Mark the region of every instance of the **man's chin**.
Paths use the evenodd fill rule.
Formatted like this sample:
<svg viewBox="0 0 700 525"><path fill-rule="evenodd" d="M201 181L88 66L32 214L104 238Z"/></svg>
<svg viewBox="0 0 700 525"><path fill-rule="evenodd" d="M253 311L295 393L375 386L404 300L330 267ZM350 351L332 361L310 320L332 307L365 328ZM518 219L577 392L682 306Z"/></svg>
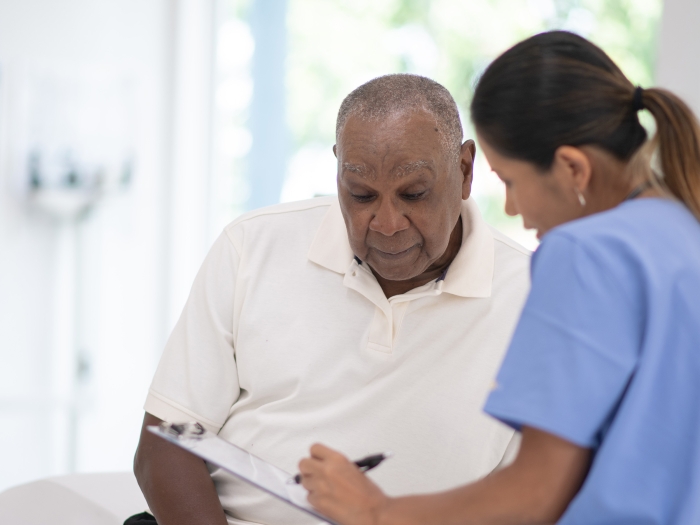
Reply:
<svg viewBox="0 0 700 525"><path fill-rule="evenodd" d="M421 275L425 269L419 268L415 265L390 265L374 262L376 261L368 261L368 263L374 272L382 278L389 281L407 281L415 278Z"/></svg>

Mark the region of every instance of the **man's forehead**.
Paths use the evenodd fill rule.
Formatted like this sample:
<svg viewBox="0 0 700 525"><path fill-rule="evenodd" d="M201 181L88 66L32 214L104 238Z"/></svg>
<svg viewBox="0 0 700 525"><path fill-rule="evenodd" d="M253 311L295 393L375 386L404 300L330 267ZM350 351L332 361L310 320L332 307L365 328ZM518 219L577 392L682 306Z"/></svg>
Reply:
<svg viewBox="0 0 700 525"><path fill-rule="evenodd" d="M389 129L393 127L404 128L409 122L432 128L437 132L439 128L437 119L433 114L421 107L411 107L385 113L373 114L356 114L351 113L347 118L338 136L339 141L346 130L350 130L359 128L364 129L370 128L374 130L385 129Z"/></svg>
<svg viewBox="0 0 700 525"><path fill-rule="evenodd" d="M339 168L341 174L351 173L366 179L375 179L379 173L398 178L406 177L419 171L428 171L436 173L444 158L444 143L436 125L435 117L423 109L418 108L388 115L384 118L368 118L358 115L350 115L347 120L336 145L336 154L340 163Z"/></svg>
<svg viewBox="0 0 700 525"><path fill-rule="evenodd" d="M417 147L426 148L430 151L441 152L443 148L442 136L434 116L422 110L390 115L384 118L369 118L353 115L349 117L337 138L337 147L344 151L360 149L372 150L378 153L382 153L391 149L406 147L413 149Z"/></svg>

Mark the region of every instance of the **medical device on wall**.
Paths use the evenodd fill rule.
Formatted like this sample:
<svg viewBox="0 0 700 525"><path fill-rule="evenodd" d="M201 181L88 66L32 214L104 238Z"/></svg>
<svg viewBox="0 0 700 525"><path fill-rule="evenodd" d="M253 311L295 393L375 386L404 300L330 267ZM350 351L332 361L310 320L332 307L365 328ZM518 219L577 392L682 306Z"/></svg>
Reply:
<svg viewBox="0 0 700 525"><path fill-rule="evenodd" d="M72 65L45 67L38 65L23 65L9 69L8 80L12 102L9 106L8 127L11 157L17 192L32 208L44 211L57 218L76 218L91 208L105 195L120 192L128 188L132 181L135 161L133 151L135 127L135 114L132 97L132 86L128 79L106 69L91 65Z"/></svg>

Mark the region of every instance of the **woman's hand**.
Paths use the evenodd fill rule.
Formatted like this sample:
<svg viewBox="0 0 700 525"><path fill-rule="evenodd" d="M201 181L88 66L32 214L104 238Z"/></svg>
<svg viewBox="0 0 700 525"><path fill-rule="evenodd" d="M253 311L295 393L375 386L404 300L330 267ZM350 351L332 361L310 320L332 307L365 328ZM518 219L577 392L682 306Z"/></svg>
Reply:
<svg viewBox="0 0 700 525"><path fill-rule="evenodd" d="M315 444L310 448L311 457L300 460L299 469L302 476L302 484L309 491L308 500L317 510L332 519L346 525L379 525L381 512L389 502L389 498L351 462L341 454L320 444Z"/></svg>

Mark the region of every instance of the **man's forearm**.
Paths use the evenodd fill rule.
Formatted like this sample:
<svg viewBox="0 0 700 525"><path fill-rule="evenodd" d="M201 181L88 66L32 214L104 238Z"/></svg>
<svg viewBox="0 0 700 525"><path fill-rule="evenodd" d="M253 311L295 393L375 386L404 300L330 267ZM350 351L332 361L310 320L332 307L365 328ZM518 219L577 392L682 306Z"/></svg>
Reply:
<svg viewBox="0 0 700 525"><path fill-rule="evenodd" d="M213 482L203 460L169 443L147 431L146 426L159 424L161 420L147 413L145 416L140 439L134 462L134 472L143 493L159 525L226 525L227 521Z"/></svg>

